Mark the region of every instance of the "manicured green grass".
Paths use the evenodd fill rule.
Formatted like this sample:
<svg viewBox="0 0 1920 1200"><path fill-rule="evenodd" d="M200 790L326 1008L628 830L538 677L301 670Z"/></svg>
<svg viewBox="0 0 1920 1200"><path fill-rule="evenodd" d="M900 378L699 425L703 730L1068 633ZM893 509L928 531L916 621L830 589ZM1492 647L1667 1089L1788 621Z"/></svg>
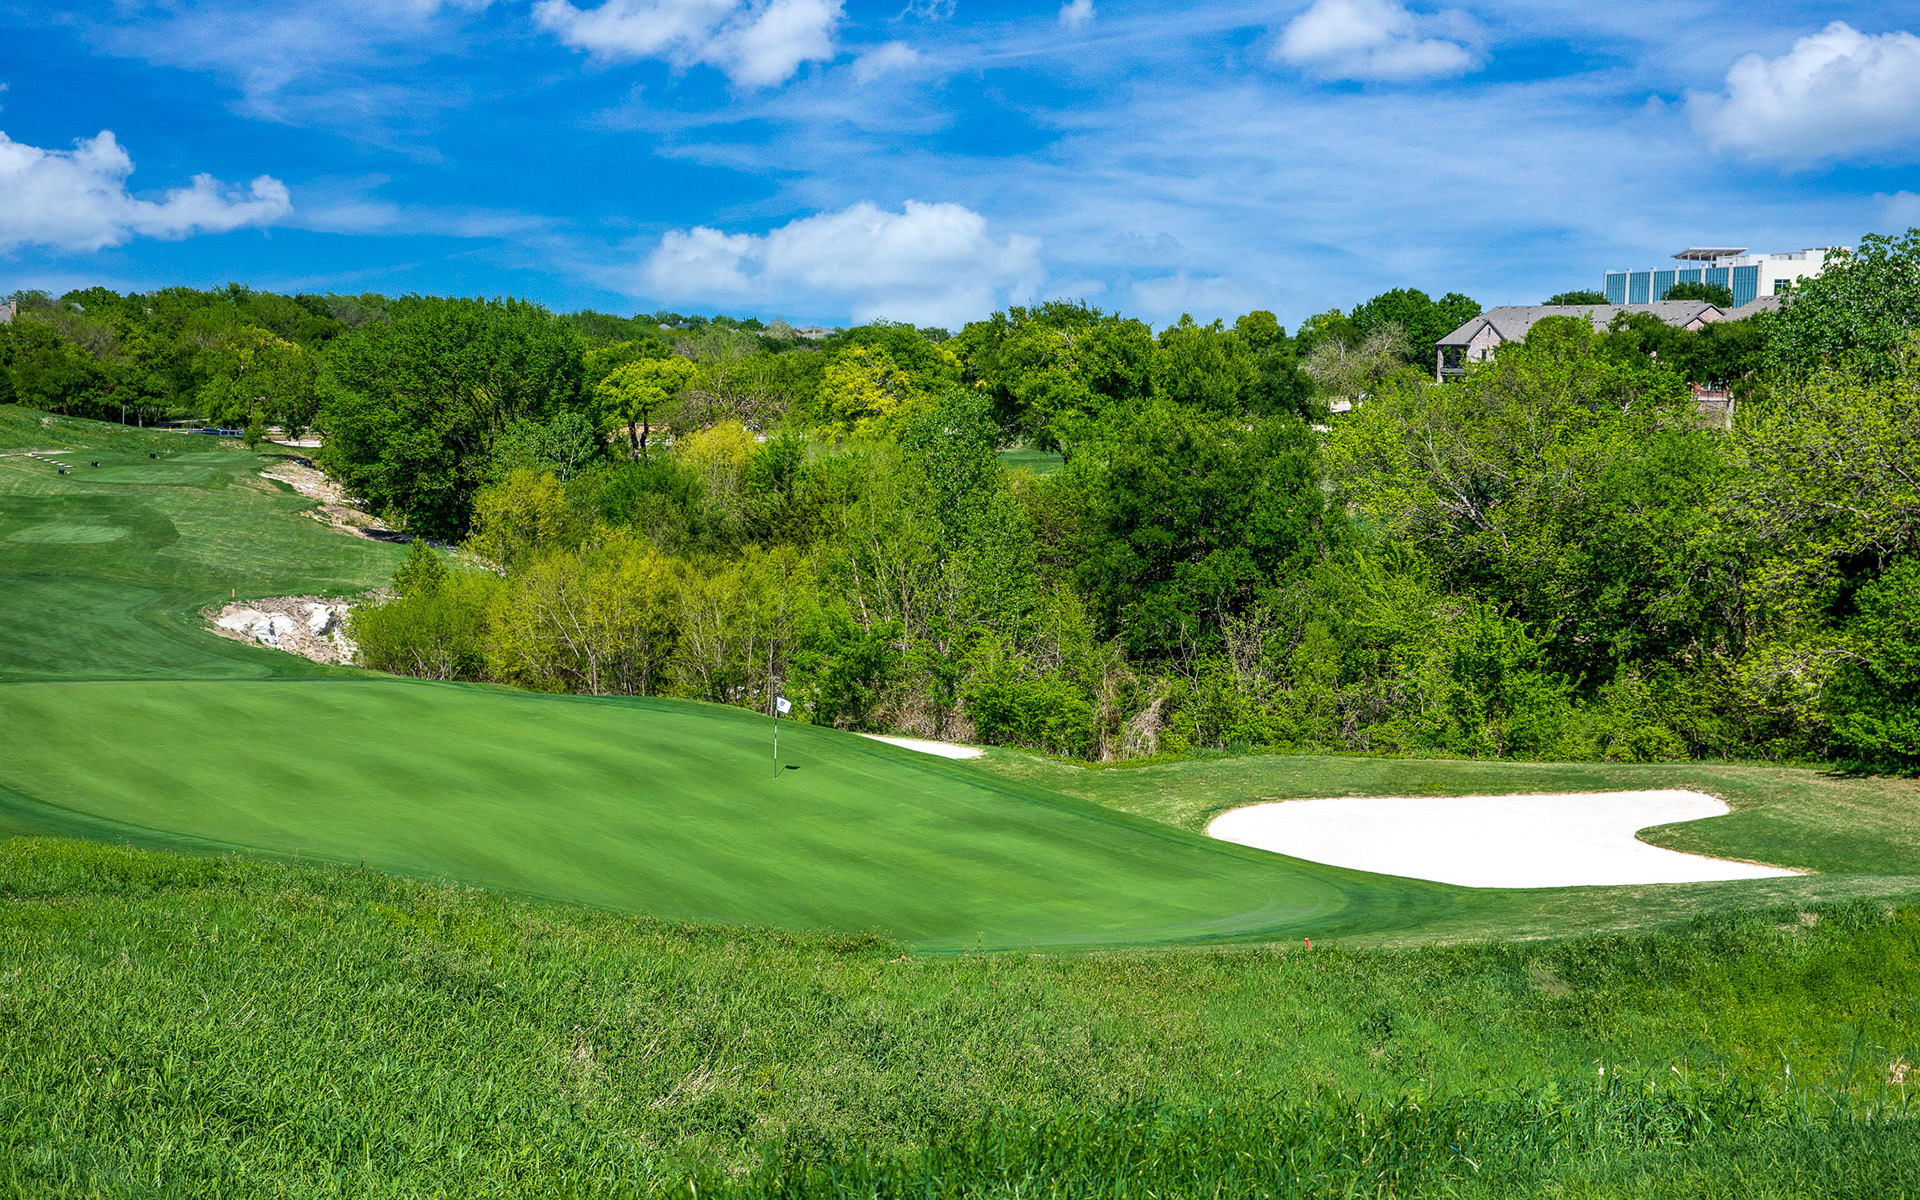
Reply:
<svg viewBox="0 0 1920 1200"><path fill-rule="evenodd" d="M0 686L0 719L13 742L3 786L39 804L15 803L16 821L80 813L137 831L162 830L207 844L331 859L647 913L737 923L880 930L931 947L1050 945L1323 934L1401 926L1452 904L1457 889L1361 876L1244 849L833 730L788 724L777 771L771 759L771 722L742 710L662 700L600 700L385 679L302 682L47 683ZM298 736L252 738L262 728Z"/></svg>
<svg viewBox="0 0 1920 1200"><path fill-rule="evenodd" d="M66 477L42 461L15 455L0 457L0 681L35 679L225 678L308 677L317 670L290 656L242 646L205 634L196 613L200 607L226 598L366 589L387 582L404 548L341 534L300 514L314 504L258 473L282 461L286 452L273 448L256 453L208 437L152 431L60 418L0 404L0 451L81 446L61 458L75 467Z"/></svg>
<svg viewBox="0 0 1920 1200"><path fill-rule="evenodd" d="M1920 1138L1899 1066L1920 1059L1920 912L1861 905L1716 917L1671 934L1387 951L1263 949L925 956L873 937L679 926L340 868L194 858L61 841L14 840L0 848L0 1194L23 1196L612 1196L710 1193L869 1196L965 1196L1448 1195L1891 1197L1914 1194Z"/></svg>

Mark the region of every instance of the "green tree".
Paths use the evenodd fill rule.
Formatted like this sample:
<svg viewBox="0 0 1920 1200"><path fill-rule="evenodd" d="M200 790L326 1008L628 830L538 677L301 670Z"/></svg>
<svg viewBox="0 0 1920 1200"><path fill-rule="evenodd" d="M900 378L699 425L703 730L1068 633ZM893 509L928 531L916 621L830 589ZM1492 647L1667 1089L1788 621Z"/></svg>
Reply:
<svg viewBox="0 0 1920 1200"><path fill-rule="evenodd" d="M1257 309L1236 319L1233 333L1252 355L1259 378L1248 398L1247 409L1259 415L1293 414L1308 420L1322 420L1325 416L1324 405L1317 402L1313 382L1301 368L1297 345L1272 312Z"/></svg>
<svg viewBox="0 0 1920 1200"><path fill-rule="evenodd" d="M644 459L652 426L695 374L695 365L682 357L640 358L617 367L596 385L595 391L604 419L624 425L628 435L630 449L634 457Z"/></svg>
<svg viewBox="0 0 1920 1200"><path fill-rule="evenodd" d="M1547 299L1544 304L1550 306L1607 306L1610 302L1604 293L1596 290L1574 290L1557 294Z"/></svg>
<svg viewBox="0 0 1920 1200"><path fill-rule="evenodd" d="M1436 345L1440 338L1481 313L1481 306L1469 297L1451 292L1435 301L1418 289L1402 288L1377 295L1354 309L1349 319L1362 338L1384 327L1398 327L1406 337L1406 361L1424 367L1431 366Z"/></svg>
<svg viewBox="0 0 1920 1200"><path fill-rule="evenodd" d="M1681 282L1669 288L1663 299L1674 301L1701 301L1729 309L1735 305L1731 288L1720 284Z"/></svg>
<svg viewBox="0 0 1920 1200"><path fill-rule="evenodd" d="M1901 358L1912 332L1920 325L1920 227L1899 236L1866 235L1856 253L1830 256L1819 275L1798 282L1773 319L1768 348L1769 365L1792 375L1807 377L1824 364L1849 367L1869 378L1886 379L1902 372Z"/></svg>
<svg viewBox="0 0 1920 1200"><path fill-rule="evenodd" d="M562 484L554 475L521 468L511 471L499 481L480 490L476 497L473 530L465 545L474 553L493 563L511 567L546 549L569 546L580 536Z"/></svg>
<svg viewBox="0 0 1920 1200"><path fill-rule="evenodd" d="M1111 422L1087 462L1070 464L1069 471L1081 476L1085 497L1083 548L1077 574L1104 635L1119 635L1133 655L1155 659L1218 647L1223 617L1245 612L1261 589L1313 562L1338 531L1339 520L1321 491L1312 430L1294 417L1258 419L1249 430L1242 419L1223 419L1157 402L1135 416Z"/></svg>
<svg viewBox="0 0 1920 1200"><path fill-rule="evenodd" d="M1124 319L1078 302L1051 301L1030 309L1017 306L965 327L953 344L967 365L968 376L993 400L1000 425L1042 448L1071 452L1079 440L1110 408L1130 406L1151 394L1155 346L1151 330L1141 321Z"/></svg>
<svg viewBox="0 0 1920 1200"><path fill-rule="evenodd" d="M1219 320L1203 326L1186 314L1162 332L1156 343L1152 369L1154 395L1175 403L1192 406L1219 416L1238 415L1254 405L1261 381L1260 370L1248 342L1229 333Z"/></svg>
<svg viewBox="0 0 1920 1200"><path fill-rule="evenodd" d="M438 591L445 583L449 574L439 555L423 539L415 538L406 557L395 571L394 588L399 597L410 598L426 596Z"/></svg>
<svg viewBox="0 0 1920 1200"><path fill-rule="evenodd" d="M1856 614L1847 624L1849 648L1823 701L1834 738L1852 754L1870 761L1903 766L1920 765L1920 557L1905 557L1860 589L1854 599Z"/></svg>
<svg viewBox="0 0 1920 1200"><path fill-rule="evenodd" d="M545 420L560 411L583 411L586 405L581 335L541 307L518 301L483 301L415 297L396 303L390 323L373 322L326 345L320 384L322 404L316 424L326 436L316 460L350 492L381 512L400 516L409 528L427 536L456 539L465 533L475 492L492 477L495 444L517 419Z"/></svg>
<svg viewBox="0 0 1920 1200"><path fill-rule="evenodd" d="M1553 668L1597 687L1622 660L1660 660L1724 642L1727 568L1713 535L1710 513L1730 470L1722 438L1700 427L1688 392L1678 375L1643 356L1616 356L1583 318L1550 318L1535 325L1526 342L1502 347L1495 360L1447 387L1389 388L1335 427L1328 443L1329 475L1371 527L1434 564L1441 589L1486 598L1537 631Z"/></svg>

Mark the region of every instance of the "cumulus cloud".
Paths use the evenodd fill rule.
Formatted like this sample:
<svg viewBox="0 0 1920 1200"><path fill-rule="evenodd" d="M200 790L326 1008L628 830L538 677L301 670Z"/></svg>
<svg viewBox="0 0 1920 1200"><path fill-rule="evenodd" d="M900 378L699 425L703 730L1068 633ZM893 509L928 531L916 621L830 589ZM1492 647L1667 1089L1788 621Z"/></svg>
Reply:
<svg viewBox="0 0 1920 1200"><path fill-rule="evenodd" d="M913 66L922 59L919 53L903 42L893 41L884 44L859 56L853 64L853 73L857 82L867 83L889 72Z"/></svg>
<svg viewBox="0 0 1920 1200"><path fill-rule="evenodd" d="M710 302L743 299L765 306L823 309L846 304L857 321L886 318L954 327L1037 290L1043 278L1037 239L1016 234L995 238L983 216L957 204L908 201L898 213L867 203L796 220L763 235L729 234L705 226L666 233L641 268L645 293L662 299Z"/></svg>
<svg viewBox="0 0 1920 1200"><path fill-rule="evenodd" d="M1070 30L1077 30L1089 24L1095 18L1094 0L1067 0L1059 9L1059 23Z"/></svg>
<svg viewBox="0 0 1920 1200"><path fill-rule="evenodd" d="M1687 101L1694 130L1715 150L1749 159L1802 167L1823 160L1911 161L1920 155L1920 38L1907 31L1868 36L1837 20L1818 33L1798 39L1788 53L1770 60L1753 53L1739 60L1729 69L1722 94L1692 93Z"/></svg>
<svg viewBox="0 0 1920 1200"><path fill-rule="evenodd" d="M292 210L287 186L266 174L255 178L245 191L223 184L207 173L195 176L190 186L169 190L161 201L138 199L128 192L125 182L134 169L132 160L109 130L94 137L77 141L72 151L47 150L15 142L0 132L0 220L0 251L34 244L67 250L90 251L124 243L136 236L178 239L199 232L220 232L277 221Z"/></svg>
<svg viewBox="0 0 1920 1200"><path fill-rule="evenodd" d="M581 10L567 0L541 0L533 7L535 23L568 45L609 61L661 58L683 68L701 63L722 69L736 85L757 87L776 85L792 77L804 62L829 60L835 56L834 35L843 14L843 0L607 0L597 8Z"/></svg>
<svg viewBox="0 0 1920 1200"><path fill-rule="evenodd" d="M1483 66L1474 23L1463 13L1449 11L1418 17L1395 0L1314 0L1313 4L1287 25L1273 51L1275 59L1322 78L1398 81L1457 76Z"/></svg>

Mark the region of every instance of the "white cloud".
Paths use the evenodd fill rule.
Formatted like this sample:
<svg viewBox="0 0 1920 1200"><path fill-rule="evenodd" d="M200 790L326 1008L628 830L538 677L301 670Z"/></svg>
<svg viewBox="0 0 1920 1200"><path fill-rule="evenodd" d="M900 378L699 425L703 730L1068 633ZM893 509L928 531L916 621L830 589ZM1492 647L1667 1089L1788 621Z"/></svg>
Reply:
<svg viewBox="0 0 1920 1200"><path fill-rule="evenodd" d="M1715 150L1746 158L1802 167L1823 160L1911 161L1920 154L1920 39L1907 31L1868 36L1837 20L1818 33L1798 39L1787 54L1768 60L1754 53L1739 60L1729 69L1722 94L1690 93L1687 106L1695 129Z"/></svg>
<svg viewBox="0 0 1920 1200"><path fill-rule="evenodd" d="M281 181L262 174L244 191L226 186L207 174L196 175L189 187L170 189L160 201L137 199L126 190L126 178L134 171L132 160L108 130L76 142L72 151L50 151L16 142L0 132L0 215L0 251L33 244L86 252L123 243L136 236L182 238L198 232L220 232L278 221L292 210L288 189Z"/></svg>
<svg viewBox="0 0 1920 1200"><path fill-rule="evenodd" d="M1135 280L1130 289L1130 299L1135 311L1158 316L1165 320L1173 313L1191 313L1211 315L1244 313L1269 302L1267 290L1254 281L1224 276L1195 277L1182 270L1171 275Z"/></svg>
<svg viewBox="0 0 1920 1200"><path fill-rule="evenodd" d="M1077 30L1092 22L1095 16L1094 0L1067 0L1059 9L1059 24L1071 30Z"/></svg>
<svg viewBox="0 0 1920 1200"><path fill-rule="evenodd" d="M953 327L1036 292L1044 276L1037 239L1016 234L994 238L984 217L959 204L909 201L896 213L862 201L842 210L799 219L762 235L728 234L705 226L666 233L641 268L644 293L663 299L709 302L747 300L763 306L822 309L845 304L857 321L886 318Z"/></svg>
<svg viewBox="0 0 1920 1200"><path fill-rule="evenodd" d="M534 7L535 23L568 45L607 60L663 58L677 66L712 65L724 71L735 84L768 87L788 80L804 62L829 60L835 56L834 33L843 14L843 0L607 0L598 8L581 10L566 0L540 0Z"/></svg>
<svg viewBox="0 0 1920 1200"><path fill-rule="evenodd" d="M1891 232L1920 226L1920 194L1904 190L1893 194L1874 197L1881 203L1881 218L1879 227L1882 231Z"/></svg>
<svg viewBox="0 0 1920 1200"><path fill-rule="evenodd" d="M859 56L854 63L852 69L856 81L864 84L892 71L910 67L920 62L923 56L904 42L893 41L884 44Z"/></svg>
<svg viewBox="0 0 1920 1200"><path fill-rule="evenodd" d="M1462 13L1452 11L1418 17L1395 0L1316 0L1288 24L1274 49L1273 58L1323 78L1400 81L1455 76L1476 70L1483 64L1474 23Z"/></svg>
<svg viewBox="0 0 1920 1200"><path fill-rule="evenodd" d="M112 6L116 19L81 20L86 38L99 51L170 66L214 73L240 89L240 110L251 116L294 124L319 124L350 129L372 141L391 142L395 131L422 128L437 115L463 106L469 97L465 87L423 78L423 69L435 55L455 56L463 49L476 15L490 6L490 0L280 0L266 5L253 0L171 0L163 4L120 3Z"/></svg>

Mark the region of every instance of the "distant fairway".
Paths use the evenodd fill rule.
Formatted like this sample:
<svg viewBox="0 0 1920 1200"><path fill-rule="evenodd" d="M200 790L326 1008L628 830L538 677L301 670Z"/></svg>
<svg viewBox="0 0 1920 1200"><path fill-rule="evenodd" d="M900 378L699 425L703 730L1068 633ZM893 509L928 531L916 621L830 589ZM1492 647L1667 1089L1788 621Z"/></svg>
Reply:
<svg viewBox="0 0 1920 1200"><path fill-rule="evenodd" d="M673 918L879 931L937 950L1340 937L1382 939L1540 935L1672 921L1711 905L1891 894L1920 888L1920 828L1907 783L1830 780L1810 771L1701 765L1646 767L1299 758L1210 760L1131 770L1082 770L1000 750L977 762L951 763L826 729L784 724L777 775L764 716L687 702L546 696L475 685L433 685L334 668L208 635L197 610L230 597L361 591L388 581L402 548L345 536L302 515L312 503L257 475L283 456L185 435L128 430L0 406L0 449L61 447L73 474L24 456L0 459L0 833L60 834L186 849L310 857ZM1198 832L1210 811L1287 796L1544 790L1548 784L1574 791L1623 786L1701 787L1736 804L1733 817L1659 831L1661 844L1832 872L1796 880L1517 892L1463 889L1329 868L1208 840Z"/></svg>

